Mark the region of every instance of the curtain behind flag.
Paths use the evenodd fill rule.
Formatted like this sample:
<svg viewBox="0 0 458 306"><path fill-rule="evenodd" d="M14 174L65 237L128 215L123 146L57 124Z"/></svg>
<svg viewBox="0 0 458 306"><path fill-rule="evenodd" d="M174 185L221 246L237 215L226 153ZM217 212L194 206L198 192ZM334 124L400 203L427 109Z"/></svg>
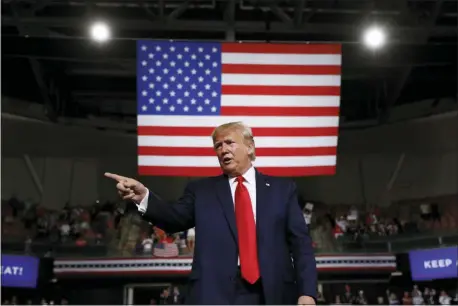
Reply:
<svg viewBox="0 0 458 306"><path fill-rule="evenodd" d="M242 121L253 129L257 158L254 164L262 173L279 176L331 175L335 173L338 134L341 76L341 46L336 44L281 44L149 41L141 40L137 42L138 166L140 175L183 176L193 177L219 175L221 171L212 147L211 133L216 126L233 121Z"/></svg>

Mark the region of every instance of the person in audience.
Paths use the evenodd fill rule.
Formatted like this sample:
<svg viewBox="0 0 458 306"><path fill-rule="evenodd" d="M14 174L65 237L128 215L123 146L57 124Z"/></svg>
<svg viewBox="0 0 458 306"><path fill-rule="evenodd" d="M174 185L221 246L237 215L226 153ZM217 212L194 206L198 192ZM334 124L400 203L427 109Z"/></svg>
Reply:
<svg viewBox="0 0 458 306"><path fill-rule="evenodd" d="M412 305L412 298L410 296L409 292L405 291L407 292L404 292L404 294L402 298L402 304L405 305Z"/></svg>
<svg viewBox="0 0 458 306"><path fill-rule="evenodd" d="M439 302L441 305L451 305L452 299L447 293L445 290L440 291Z"/></svg>
<svg viewBox="0 0 458 306"><path fill-rule="evenodd" d="M394 293L390 293L388 300L389 305L400 305L399 299L398 299L396 294Z"/></svg>
<svg viewBox="0 0 458 306"><path fill-rule="evenodd" d="M422 294L423 293L419 290L418 285L414 285L412 292L412 301L413 305L422 305L424 304L424 300Z"/></svg>
<svg viewBox="0 0 458 306"><path fill-rule="evenodd" d="M147 254L151 255L152 253L153 247L154 235L150 235L152 236L147 236L143 239L142 244L143 248L143 252L145 255Z"/></svg>
<svg viewBox="0 0 458 306"><path fill-rule="evenodd" d="M194 253L195 239L195 228L189 228L187 232L187 246L191 254Z"/></svg>

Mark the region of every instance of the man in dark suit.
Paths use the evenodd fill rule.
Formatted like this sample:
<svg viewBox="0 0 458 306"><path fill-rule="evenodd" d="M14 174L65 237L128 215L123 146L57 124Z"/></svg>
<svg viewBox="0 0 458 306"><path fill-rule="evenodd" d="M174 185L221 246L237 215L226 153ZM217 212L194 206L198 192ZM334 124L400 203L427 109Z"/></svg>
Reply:
<svg viewBox="0 0 458 306"><path fill-rule="evenodd" d="M290 180L263 175L253 167L252 162L255 158L255 145L251 129L240 122L233 122L217 127L212 135L214 147L223 175L192 182L188 184L181 198L175 203L171 205L163 201L139 182L133 179L109 173L104 175L117 181L117 189L122 198L134 201L144 219L168 232L179 232L195 227L196 241L188 293L186 303L193 304L288 304L314 305L317 288L317 278L316 265L311 240L299 205L295 183Z"/></svg>

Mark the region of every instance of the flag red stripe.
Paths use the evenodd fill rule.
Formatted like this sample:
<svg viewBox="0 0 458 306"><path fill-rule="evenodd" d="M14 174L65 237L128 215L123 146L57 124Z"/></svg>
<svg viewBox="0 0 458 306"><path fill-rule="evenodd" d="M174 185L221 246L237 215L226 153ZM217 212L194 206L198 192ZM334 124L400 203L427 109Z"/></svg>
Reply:
<svg viewBox="0 0 458 306"><path fill-rule="evenodd" d="M277 44L255 43L223 43L221 49L223 53L260 53L267 54L265 53L284 54L342 54L342 49L340 44Z"/></svg>
<svg viewBox="0 0 458 306"><path fill-rule="evenodd" d="M297 95L324 96L340 96L340 86L263 86L241 85L223 85L221 90L222 94L229 95L282 95L284 96Z"/></svg>
<svg viewBox="0 0 458 306"><path fill-rule="evenodd" d="M178 167L156 166L139 166L138 171L139 175L164 176L214 176L222 174L221 169L216 167ZM263 174L275 176L306 176L327 175L331 175L335 174L336 166L317 166L315 167L258 167L257 169L263 173Z"/></svg>
<svg viewBox="0 0 458 306"><path fill-rule="evenodd" d="M339 116L339 107L243 107L237 106L233 107L225 106L221 108L221 115L226 116Z"/></svg>
<svg viewBox="0 0 458 306"><path fill-rule="evenodd" d="M238 64L222 64L222 73L229 74L283 74L306 75L341 75L341 66L333 65L326 66L324 65L263 65Z"/></svg>
<svg viewBox="0 0 458 306"><path fill-rule="evenodd" d="M320 127L298 128L258 128L254 127L252 129L254 137L269 137L294 136L298 137L303 136L338 136L338 127ZM210 137L215 127L173 127L151 126L138 126L137 131L139 136L157 135L174 136L206 136Z"/></svg>
<svg viewBox="0 0 458 306"><path fill-rule="evenodd" d="M337 155L337 147L311 147L309 148L256 148L256 155L261 156L322 156ZM178 148L164 147L154 147L140 146L138 149L138 155L145 156L149 155L162 156L215 156L215 152L211 147L205 148L196 148L182 147Z"/></svg>

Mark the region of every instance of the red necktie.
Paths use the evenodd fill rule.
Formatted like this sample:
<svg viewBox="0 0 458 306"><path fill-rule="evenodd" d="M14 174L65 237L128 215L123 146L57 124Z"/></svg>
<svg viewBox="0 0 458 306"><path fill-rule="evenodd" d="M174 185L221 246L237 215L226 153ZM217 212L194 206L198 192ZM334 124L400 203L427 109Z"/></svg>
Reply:
<svg viewBox="0 0 458 306"><path fill-rule="evenodd" d="M258 261L257 251L256 228L250 196L246 186L243 185L244 179L242 176L238 176L237 181L238 183L235 192L235 212L238 235L239 253L242 277L250 283L253 284L259 279L260 275Z"/></svg>

